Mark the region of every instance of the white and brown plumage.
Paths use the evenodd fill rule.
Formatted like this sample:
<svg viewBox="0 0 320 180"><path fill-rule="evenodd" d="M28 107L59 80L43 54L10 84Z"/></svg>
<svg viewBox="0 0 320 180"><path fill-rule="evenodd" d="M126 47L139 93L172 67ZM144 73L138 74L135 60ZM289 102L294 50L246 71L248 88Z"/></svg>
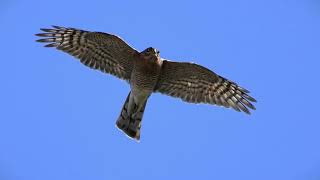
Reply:
<svg viewBox="0 0 320 180"><path fill-rule="evenodd" d="M46 33L35 34L38 36L46 38L37 40L39 42L49 43L44 47L54 47L80 59L80 62L94 69L109 73L130 83L131 91L128 95L116 124L118 128L125 132L128 136L140 140L140 134L141 122L148 97L154 92L158 92L180 98L184 101L192 103L202 103L213 104L229 108L230 107L238 111L242 111L249 114L248 108L255 109L251 102L256 102L256 100L248 95L249 91L226 79L218 75L206 68L196 64L184 62L174 62L162 59L159 52L155 49L150 47L141 52L135 50L118 37L114 35L100 32L93 32L72 28L53 26L53 29L40 29Z"/></svg>

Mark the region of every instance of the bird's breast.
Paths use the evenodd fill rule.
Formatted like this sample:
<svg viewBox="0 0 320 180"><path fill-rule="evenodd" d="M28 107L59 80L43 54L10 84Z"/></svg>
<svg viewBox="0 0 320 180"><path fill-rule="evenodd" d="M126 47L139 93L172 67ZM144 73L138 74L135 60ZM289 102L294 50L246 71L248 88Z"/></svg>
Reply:
<svg viewBox="0 0 320 180"><path fill-rule="evenodd" d="M134 68L131 75L131 81L130 79L131 88L142 89L140 90L146 91L150 91L152 92L157 82L159 76L160 70L160 65L154 61L149 61L144 59L140 59L142 60L140 61L135 62Z"/></svg>

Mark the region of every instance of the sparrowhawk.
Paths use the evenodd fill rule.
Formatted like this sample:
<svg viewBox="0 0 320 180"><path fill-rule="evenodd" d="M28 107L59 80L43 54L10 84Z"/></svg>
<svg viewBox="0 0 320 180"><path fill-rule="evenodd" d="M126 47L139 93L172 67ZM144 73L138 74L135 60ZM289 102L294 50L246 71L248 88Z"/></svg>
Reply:
<svg viewBox="0 0 320 180"><path fill-rule="evenodd" d="M109 73L119 78L127 81L130 85L131 89L122 108L119 118L116 122L116 126L130 137L139 140L140 134L141 122L146 104L149 97L153 92L157 92L182 99L184 101L191 103L204 103L233 108L237 111L242 111L250 115L248 108L255 109L251 102L257 102L254 98L247 94L250 92L231 81L218 75L205 67L193 63L185 62L175 62L164 59L160 57L160 52L154 48L150 47L140 52L131 47L119 37L111 34L100 32L93 32L72 28L53 26L53 29L40 29L46 33L35 34L43 38L36 41L47 43L44 47L54 47L71 55L79 59L81 63L91 68L99 70L106 73Z"/></svg>

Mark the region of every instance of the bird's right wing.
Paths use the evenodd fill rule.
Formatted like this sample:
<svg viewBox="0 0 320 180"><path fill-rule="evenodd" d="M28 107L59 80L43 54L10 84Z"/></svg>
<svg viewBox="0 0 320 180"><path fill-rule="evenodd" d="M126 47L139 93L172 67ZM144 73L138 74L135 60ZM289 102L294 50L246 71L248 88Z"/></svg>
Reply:
<svg viewBox="0 0 320 180"><path fill-rule="evenodd" d="M206 68L202 66L193 63L173 62L164 60L163 62L159 80L154 91L166 94L171 96L180 98L184 101L194 103L202 103L213 104L229 108L230 107L238 111L242 111L249 114L248 108L255 109L255 107L249 102L256 102L255 99L248 95L249 91L239 86L235 83L224 78L218 75Z"/></svg>
<svg viewBox="0 0 320 180"><path fill-rule="evenodd" d="M54 47L67 53L79 59L81 63L91 68L100 70L107 73L117 76L117 77L128 81L130 77L133 66L133 60L138 57L136 56L138 52L127 44L121 39L117 36L105 33L97 32L93 32L72 28L68 28L56 26L53 26L53 29L40 29L46 33L35 34L35 35L46 38L37 40L39 42L50 43L44 46L47 47Z"/></svg>

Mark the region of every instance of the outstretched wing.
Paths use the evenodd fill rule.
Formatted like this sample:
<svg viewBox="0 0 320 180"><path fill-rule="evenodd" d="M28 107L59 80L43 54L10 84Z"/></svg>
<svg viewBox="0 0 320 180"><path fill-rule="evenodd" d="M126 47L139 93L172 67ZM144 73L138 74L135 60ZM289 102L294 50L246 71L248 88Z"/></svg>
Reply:
<svg viewBox="0 0 320 180"><path fill-rule="evenodd" d="M242 111L246 113L250 114L248 108L255 109L255 107L249 102L256 102L255 99L248 95L249 91L239 86L235 83L224 78L218 75L206 68L196 64L190 63L176 62L172 62L164 60L162 66L160 77L155 89L155 91L166 94L171 96L180 98L186 102L195 103L200 103L215 104L221 106L227 107L227 108L231 107L237 111Z"/></svg>
<svg viewBox="0 0 320 180"><path fill-rule="evenodd" d="M118 77L122 79L129 80L133 66L133 61L136 57L137 51L132 48L121 39L117 36L105 33L99 32L91 32L73 28L68 28L56 26L53 26L53 29L40 29L46 33L35 34L38 36L46 38L37 40L39 42L50 43L44 46L47 47L54 47L67 53L79 59L81 63L91 68L100 70L103 72L109 73Z"/></svg>

